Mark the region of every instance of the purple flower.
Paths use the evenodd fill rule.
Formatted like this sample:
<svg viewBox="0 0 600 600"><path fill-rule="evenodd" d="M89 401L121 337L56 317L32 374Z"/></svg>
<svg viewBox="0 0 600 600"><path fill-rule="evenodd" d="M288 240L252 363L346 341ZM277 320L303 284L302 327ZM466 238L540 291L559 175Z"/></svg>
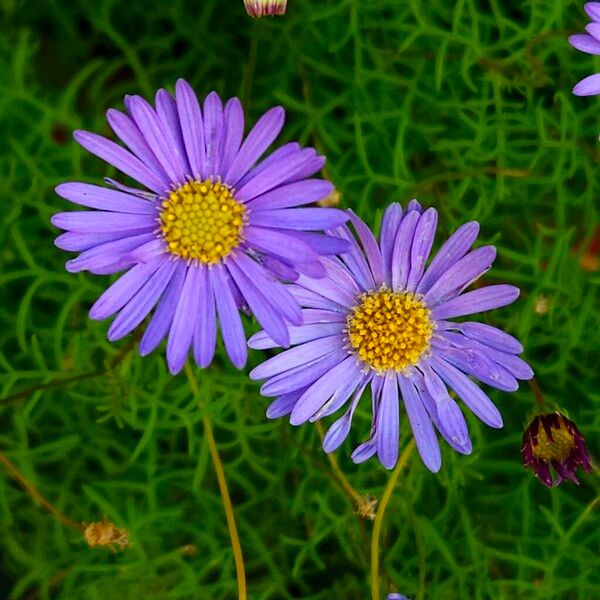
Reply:
<svg viewBox="0 0 600 600"><path fill-rule="evenodd" d="M244 0L245 7L248 14L253 17L272 16L277 16L285 14L287 6L287 0Z"/></svg>
<svg viewBox="0 0 600 600"><path fill-rule="evenodd" d="M587 34L576 34L569 37L569 42L572 46L581 51L590 54L600 55L600 2L589 2L584 5L585 11L592 20L586 27ZM573 94L580 96L587 96L600 94L600 74L593 74L580 81L573 89Z"/></svg>
<svg viewBox="0 0 600 600"><path fill-rule="evenodd" d="M547 487L553 487L568 479L578 484L575 472L579 464L588 472L592 470L589 454L584 440L574 422L557 412L536 416L525 431L521 450L524 466L533 468L535 474ZM553 482L550 466L556 471L556 478Z"/></svg>
<svg viewBox="0 0 600 600"><path fill-rule="evenodd" d="M387 600L409 600L407 597L398 593L391 593L387 596Z"/></svg>
<svg viewBox="0 0 600 600"><path fill-rule="evenodd" d="M392 204L383 215L379 243L362 220L350 214L362 248L345 224L332 231L349 242L352 248L339 258L324 259L328 277L318 280L302 275L288 288L303 306L304 325L290 327L290 341L297 346L267 360L249 373L252 379L265 380L260 393L277 398L266 411L270 419L289 414L292 425L318 420L347 405L345 413L329 428L323 443L325 452L333 452L347 437L355 410L365 388L370 385L372 401L372 425L369 440L357 447L351 457L357 464L376 454L388 470L396 464L399 445L399 406L402 399L422 460L433 473L440 469L441 457L434 426L454 449L468 455L472 448L465 420L457 403L449 394L449 388L488 426L501 428L502 416L486 394L468 376L507 392L518 389L517 379L531 379L532 369L517 356L523 349L518 340L490 325L470 321L457 323L448 320L511 304L519 295L519 289L509 285L492 285L464 293L466 288L490 268L497 251L489 245L470 251L480 228L475 221L461 226L445 243L427 266L437 224L437 210L423 210L417 201L411 201L404 215L400 204ZM249 345L260 350L280 346L265 330L251 337Z"/></svg>
<svg viewBox="0 0 600 600"><path fill-rule="evenodd" d="M214 357L218 319L226 351L238 369L246 363L247 346L239 309L249 309L269 335L283 347L289 344L288 324L300 325L302 317L299 303L278 279L294 280L299 275L321 277L326 273L318 257L347 249L346 241L317 232L323 229L334 228L348 219L340 209L296 208L325 198L334 188L328 181L308 178L321 168L325 160L312 149L301 149L297 143L288 143L257 163L282 130L285 114L281 107L272 108L261 117L244 140L244 110L236 97L223 104L216 92L208 95L201 107L189 83L178 80L174 96L162 88L157 92L155 108L138 95L125 97L126 113L111 109L106 113L111 128L129 150L92 132L76 131L74 137L82 146L146 187L144 191L106 179L113 189L82 183L63 183L55 191L66 200L97 210L58 213L51 218L54 225L67 231L56 239L57 247L81 254L65 264L68 271L107 274L127 271L101 295L90 310L90 318L100 320L116 314L107 334L111 341L127 336L156 308L140 342L140 355L148 355L167 337L167 366L174 375L181 370L191 347L198 366L207 367Z"/></svg>

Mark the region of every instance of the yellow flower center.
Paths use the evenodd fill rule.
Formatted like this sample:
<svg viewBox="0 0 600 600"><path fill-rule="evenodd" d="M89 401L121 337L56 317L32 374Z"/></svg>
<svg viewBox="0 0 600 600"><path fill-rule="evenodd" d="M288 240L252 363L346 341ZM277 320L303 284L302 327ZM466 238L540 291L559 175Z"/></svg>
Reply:
<svg viewBox="0 0 600 600"><path fill-rule="evenodd" d="M234 198L231 189L224 184L207 179L203 181L190 181L169 194L169 198L163 201L160 217L160 224L162 235L171 253L184 259L194 259L206 264L215 264L227 256L241 241L243 228L246 221L246 208Z"/></svg>
<svg viewBox="0 0 600 600"><path fill-rule="evenodd" d="M400 371L417 363L423 353L429 348L429 344L434 328L429 309L410 292L397 293L383 289L360 296L360 303L352 309L347 318L347 336L352 348L361 360L374 370L381 373L391 370Z"/></svg>
<svg viewBox="0 0 600 600"><path fill-rule="evenodd" d="M547 461L555 460L561 462L565 461L575 446L575 442L573 434L563 425L562 419L560 419L561 425L559 428L552 427L552 433L553 441L550 440L543 426L540 426L537 436L537 442L533 446L533 453L534 457Z"/></svg>

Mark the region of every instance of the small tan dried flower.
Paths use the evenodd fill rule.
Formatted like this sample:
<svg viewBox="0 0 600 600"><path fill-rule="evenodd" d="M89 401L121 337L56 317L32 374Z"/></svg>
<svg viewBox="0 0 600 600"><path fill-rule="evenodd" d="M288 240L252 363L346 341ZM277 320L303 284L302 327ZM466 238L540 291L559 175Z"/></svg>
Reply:
<svg viewBox="0 0 600 600"><path fill-rule="evenodd" d="M127 548L130 544L127 530L118 528L112 523L107 520L100 522L93 522L85 526L84 535L86 541L90 547L99 546L107 547L116 552L114 545Z"/></svg>
<svg viewBox="0 0 600 600"><path fill-rule="evenodd" d="M360 517L365 519L372 520L375 518L377 505L378 505L378 500L374 497L370 495L361 496L357 509L357 513Z"/></svg>

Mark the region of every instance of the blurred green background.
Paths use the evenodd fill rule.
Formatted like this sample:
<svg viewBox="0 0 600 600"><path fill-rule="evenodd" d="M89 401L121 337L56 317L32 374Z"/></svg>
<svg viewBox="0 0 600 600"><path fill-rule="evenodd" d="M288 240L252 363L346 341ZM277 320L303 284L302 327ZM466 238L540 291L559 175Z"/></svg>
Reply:
<svg viewBox="0 0 600 600"><path fill-rule="evenodd" d="M375 227L387 203L417 198L440 211L438 243L465 220L481 220L481 243L495 243L500 255L485 281L514 283L522 288L520 301L485 318L521 338L545 396L563 407L585 435L592 453L597 453L600 427L598 364L598 218L600 103L596 98L573 98L571 88L581 77L600 69L599 60L571 49L566 38L587 24L581 2L558 0L431 0L290 0L286 17L252 22L239 0L46 0L1 0L0 5L0 401L0 450L54 506L77 523L107 520L128 531L133 546L116 552L87 546L80 535L43 511L0 464L0 599L233 599L237 597L233 558L222 505L196 401L185 378L168 376L162 351L143 359L135 353L136 338L112 345L106 341L107 323L89 321L86 311L108 283L108 278L63 271L68 254L54 248L50 216L68 205L52 193L59 181L84 179L97 182L115 172L77 147L70 135L75 127L110 134L103 113L130 92L152 97L155 90L185 76L202 96L215 88L223 97L240 96L251 122L274 103L284 105L288 116L282 139L314 145L328 156L327 173L341 193L341 202ZM595 474L549 491L521 467L519 452L522 431L536 404L526 384L516 394L490 393L506 419L503 430L490 430L468 414L475 452L464 458L444 447L442 472L434 476L413 456L388 508L381 538L381 589L398 590L417 600L528 599L589 600L600 597L598 514L591 504L600 491ZM229 365L221 350L213 366L197 376L226 470L244 552L250 599L368 599L371 522L361 519L331 471L313 424L294 429L284 420L267 422L259 387ZM379 499L390 474L374 461L356 467L348 455L368 431L370 402L365 397L350 438L335 455L354 489ZM402 415L402 444L406 445L410 428ZM254 352L249 367L262 358Z"/></svg>

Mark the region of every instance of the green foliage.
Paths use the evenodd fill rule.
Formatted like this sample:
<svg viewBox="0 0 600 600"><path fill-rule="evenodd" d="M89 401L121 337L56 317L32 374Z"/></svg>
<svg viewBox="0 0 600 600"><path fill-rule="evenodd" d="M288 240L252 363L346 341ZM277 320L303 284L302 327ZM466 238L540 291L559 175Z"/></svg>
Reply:
<svg viewBox="0 0 600 600"><path fill-rule="evenodd" d="M519 302L486 318L520 337L546 396L568 410L596 452L599 427L597 272L583 270L579 262L597 228L599 100L571 96L571 86L599 66L595 59L569 48L566 37L587 24L581 3L572 1L382 0L290 0L286 17L252 22L245 14L241 0L1 1L0 8L0 193L3 204L0 244L0 448L48 500L77 523L108 519L129 531L132 547L116 553L86 546L83 538L42 511L0 465L0 597L68 600L117 598L230 599L237 597L233 558L222 504L198 409L184 375L169 377L160 351L142 360L135 352L135 342L107 343L107 324L90 321L86 310L108 283L107 278L63 271L67 254L54 247L50 216L67 205L52 192L64 180L98 181L113 171L74 144L69 133L79 127L109 134L103 113L130 92L146 95L185 76L202 96L214 88L224 96L240 95L252 120L275 102L284 105L289 116L283 137L315 145L328 156L327 172L342 194L342 202L375 226L388 202L416 197L440 210L440 240L467 219L481 220L483 242L496 244L500 255L486 281L515 283L523 289ZM589 503L600 493L598 478L585 476L580 487L569 484L548 491L520 466L519 439L535 402L526 385L517 394L491 393L505 417L505 429L492 431L468 416L475 446L472 456L462 458L445 448L443 470L434 476L413 458L388 507L381 544L382 590L397 589L415 599L587 600L600 597L598 520ZM283 420L267 423L257 385L231 367L221 350L214 365L197 375L224 462L245 557L250 599L292 599L369 598L369 521L362 521L330 470L314 425L292 428ZM368 401L357 416L350 440L336 453L342 469L358 492L380 497L389 474L374 461L355 467L348 458L352 447L368 434ZM541 296L547 299L548 313L534 311ZM404 415L402 433L405 445L410 430ZM197 549L192 556L181 549L190 543Z"/></svg>

